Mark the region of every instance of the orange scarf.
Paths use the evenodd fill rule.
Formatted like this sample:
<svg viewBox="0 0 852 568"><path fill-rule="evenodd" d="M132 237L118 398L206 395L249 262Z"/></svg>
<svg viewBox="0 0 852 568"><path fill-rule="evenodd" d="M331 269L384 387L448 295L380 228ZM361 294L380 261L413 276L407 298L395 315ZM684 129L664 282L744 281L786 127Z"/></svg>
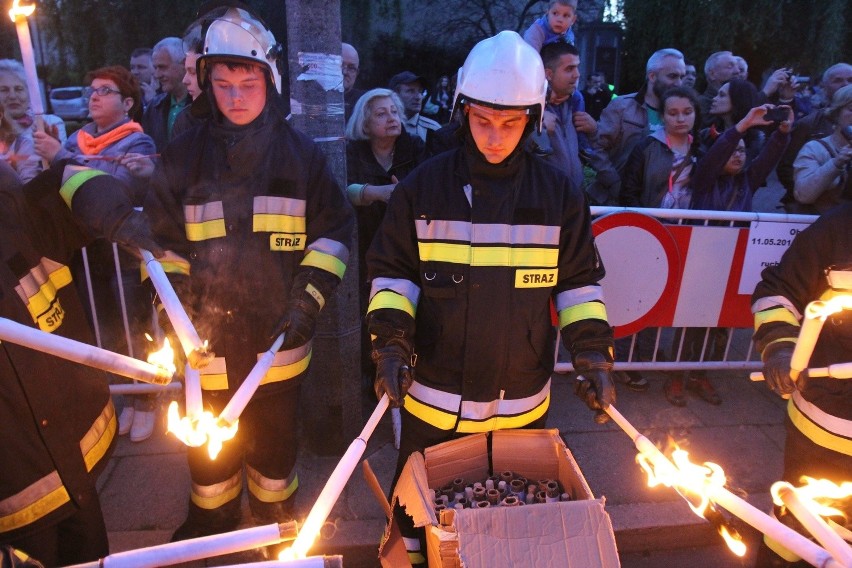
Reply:
<svg viewBox="0 0 852 568"><path fill-rule="evenodd" d="M96 137L81 129L78 131L77 142L82 154L89 155L96 155L100 154L107 148L122 139L135 132L143 132L141 125L134 121L130 121Z"/></svg>

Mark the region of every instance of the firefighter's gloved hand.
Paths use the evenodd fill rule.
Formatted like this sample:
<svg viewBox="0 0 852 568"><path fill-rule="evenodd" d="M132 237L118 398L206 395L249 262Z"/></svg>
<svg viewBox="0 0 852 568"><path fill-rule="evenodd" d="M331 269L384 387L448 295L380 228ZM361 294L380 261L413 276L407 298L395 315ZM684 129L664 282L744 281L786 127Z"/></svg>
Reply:
<svg viewBox="0 0 852 568"><path fill-rule="evenodd" d="M602 353L595 351L588 351L577 354L574 358L575 371L585 379L575 384L575 392L587 405L591 410L602 410L615 403L616 399L615 387L611 376L612 362ZM601 423L602 415L598 413L597 422Z"/></svg>
<svg viewBox="0 0 852 568"><path fill-rule="evenodd" d="M142 212L134 210L126 216L124 220L117 224L113 230L105 236L110 240L129 250L135 256L139 257L138 249L145 249L151 252L155 258L162 258L165 254L165 250L155 242L152 236L147 220Z"/></svg>
<svg viewBox="0 0 852 568"><path fill-rule="evenodd" d="M317 315L320 310L319 304L312 298L303 295L296 298L291 298L284 316L279 320L270 336L270 341L274 341L282 332L286 334L281 350L293 349L307 344L314 336Z"/></svg>
<svg viewBox="0 0 852 568"><path fill-rule="evenodd" d="M384 394L388 395L390 407L395 408L404 406L404 398L413 381L414 373L412 365L411 346L409 342L401 338L396 338L388 341L383 347L375 349L371 352L371 357L377 369L374 387L377 398L381 399Z"/></svg>
<svg viewBox="0 0 852 568"><path fill-rule="evenodd" d="M781 396L790 395L797 389L796 383L790 376L792 354L794 350L794 345L792 342L784 341L783 342L773 343L766 347L763 354L763 374L767 385L772 391ZM799 378L804 378L804 372Z"/></svg>

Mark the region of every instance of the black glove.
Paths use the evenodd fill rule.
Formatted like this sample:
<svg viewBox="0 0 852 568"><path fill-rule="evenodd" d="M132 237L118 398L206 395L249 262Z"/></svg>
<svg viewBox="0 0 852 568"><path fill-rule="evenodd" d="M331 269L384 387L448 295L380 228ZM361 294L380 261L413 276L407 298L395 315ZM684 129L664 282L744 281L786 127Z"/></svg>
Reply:
<svg viewBox="0 0 852 568"><path fill-rule="evenodd" d="M122 221L116 225L110 234L105 235L107 239L116 243L129 250L137 259L140 255L138 249L145 249L151 252L155 258L162 258L165 252L153 239L147 219L142 212L134 210Z"/></svg>
<svg viewBox="0 0 852 568"><path fill-rule="evenodd" d="M286 333L281 349L293 349L304 345L310 341L314 335L317 316L320 310L318 302L309 296L306 291L297 297L291 299L284 315L275 326L270 336L271 341L283 332Z"/></svg>
<svg viewBox="0 0 852 568"><path fill-rule="evenodd" d="M371 352L371 357L376 366L376 376L374 384L374 389L378 400L386 393L389 399L389 403L392 408L402 407L404 403L404 398L413 381L414 373L412 358L412 349L410 343L402 338L392 338L383 347L375 349Z"/></svg>
<svg viewBox="0 0 852 568"><path fill-rule="evenodd" d="M583 400L591 410L602 410L615 403L616 399L615 387L611 377L612 362L604 354L597 351L586 351L577 354L574 358L574 368L578 375L582 375L585 380L579 381L575 384L575 394ZM603 419L596 416L596 421L600 423ZM597 416L602 416L599 412Z"/></svg>
<svg viewBox="0 0 852 568"><path fill-rule="evenodd" d="M763 374L768 387L774 392L781 396L790 395L797 387L796 383L790 376L791 365L791 360L794 349L794 343L787 341L775 342L766 347L763 353ZM802 380L805 377L803 372L798 379Z"/></svg>

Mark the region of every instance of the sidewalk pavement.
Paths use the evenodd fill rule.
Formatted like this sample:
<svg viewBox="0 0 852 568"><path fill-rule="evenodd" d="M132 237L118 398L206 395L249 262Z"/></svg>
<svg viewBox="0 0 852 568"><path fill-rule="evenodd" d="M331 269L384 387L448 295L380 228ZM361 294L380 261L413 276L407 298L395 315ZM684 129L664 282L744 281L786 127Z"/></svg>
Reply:
<svg viewBox="0 0 852 568"><path fill-rule="evenodd" d="M693 462L711 461L720 464L728 475L728 486L762 510L770 509L769 486L780 477L782 467L784 402L760 383L752 383L744 372L715 373L712 379L724 403L714 407L689 393L687 407L673 408L662 396L663 373L646 373L652 385L648 392L636 393L619 384L617 408L641 433L662 444L670 436L689 452ZM693 514L676 492L664 487L648 488L645 475L638 467L632 442L615 424L596 425L589 410L572 393L572 379L558 374L554 377L548 428L558 428L581 468L594 494L606 497L606 508L612 520L620 553L627 553L717 544L719 538L709 524ZM189 476L182 444L165 432L165 397L153 438L139 444L122 437L99 483L112 552L165 543L185 516L189 490ZM332 511L323 532L328 538L320 541L312 554L343 555L346 568L377 566L376 549L385 524L383 512L364 480L358 467ZM301 486L296 498L297 520L303 520L339 458L313 455L303 449L297 459ZM389 412L370 440L365 455L383 487L388 489L396 462ZM257 552L210 559L208 566L261 560ZM363 416L364 423L372 410L372 402L365 397ZM250 526L251 518L244 498L244 526ZM204 566L202 561L187 566Z"/></svg>

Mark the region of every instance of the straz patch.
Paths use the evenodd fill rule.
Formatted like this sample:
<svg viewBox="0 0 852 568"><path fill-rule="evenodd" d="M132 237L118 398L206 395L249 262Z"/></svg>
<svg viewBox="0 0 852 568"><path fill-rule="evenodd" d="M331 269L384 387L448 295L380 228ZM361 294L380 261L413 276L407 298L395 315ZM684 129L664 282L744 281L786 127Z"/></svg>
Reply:
<svg viewBox="0 0 852 568"><path fill-rule="evenodd" d="M555 286L557 277L558 269L548 269L524 270L518 269L515 275L515 288L527 288L550 287Z"/></svg>
<svg viewBox="0 0 852 568"><path fill-rule="evenodd" d="M304 250L306 238L306 234L274 233L270 235L270 250L275 251L291 251Z"/></svg>

